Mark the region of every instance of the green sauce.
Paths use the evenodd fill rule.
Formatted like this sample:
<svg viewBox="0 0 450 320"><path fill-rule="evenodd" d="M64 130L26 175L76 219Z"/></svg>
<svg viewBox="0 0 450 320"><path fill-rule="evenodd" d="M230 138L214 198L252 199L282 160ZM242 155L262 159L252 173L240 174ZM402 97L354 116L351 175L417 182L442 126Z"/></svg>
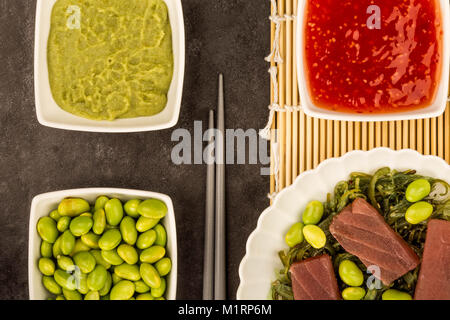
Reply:
<svg viewBox="0 0 450 320"><path fill-rule="evenodd" d="M166 105L168 92L173 74L173 58L171 29L166 4L161 0L58 0L53 7L48 45L48 66L50 85L54 99L61 108L75 115L94 120L113 120L119 118L129 118L154 115L162 111Z"/></svg>

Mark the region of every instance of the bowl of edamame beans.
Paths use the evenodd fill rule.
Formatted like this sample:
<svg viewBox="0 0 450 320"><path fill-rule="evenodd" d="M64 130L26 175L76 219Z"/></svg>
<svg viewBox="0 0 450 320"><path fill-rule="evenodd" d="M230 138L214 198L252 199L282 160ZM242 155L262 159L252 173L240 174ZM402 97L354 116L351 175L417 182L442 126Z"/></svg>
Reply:
<svg viewBox="0 0 450 320"><path fill-rule="evenodd" d="M177 274L177 248L176 225L172 201L167 195L152 192L126 189L106 188L87 188L52 192L39 195L34 198L31 205L29 232L28 272L29 278L29 296L31 300L55 299L60 300L176 300Z"/></svg>

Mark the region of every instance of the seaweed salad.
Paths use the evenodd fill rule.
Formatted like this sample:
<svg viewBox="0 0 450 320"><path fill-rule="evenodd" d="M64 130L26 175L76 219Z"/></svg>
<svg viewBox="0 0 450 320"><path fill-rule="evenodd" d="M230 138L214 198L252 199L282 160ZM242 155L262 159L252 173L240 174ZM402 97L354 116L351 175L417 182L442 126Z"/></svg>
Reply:
<svg viewBox="0 0 450 320"><path fill-rule="evenodd" d="M385 167L379 169L372 175L359 172L351 172L349 180L340 182L335 186L333 194L327 194L327 200L323 204L323 215L321 221L316 225L324 231L326 238L326 245L318 250L313 247L305 240L288 249L279 252L279 256L284 267L278 272L277 280L272 283L271 296L273 300L290 300L294 299L289 269L293 263L324 254L331 256L335 273L338 274L339 264L344 260L351 260L364 272L364 283L371 274L366 272L367 268L356 256L347 252L331 234L329 228L334 217L357 198L363 198L379 211L388 225L407 242L420 259L423 253L427 228L427 222L431 219L441 219L450 221L450 185L442 180L417 174L415 170L398 171ZM417 224L411 224L405 218L406 211L411 205L405 195L408 185L419 179L424 179L428 181L431 187L429 194L422 200L432 205L433 211L429 218ZM418 277L420 265L414 269L408 272L387 286L382 283L378 288L373 286L368 288L362 300L379 300L387 289L398 289L413 296ZM337 276L338 285L340 292L348 286Z"/></svg>

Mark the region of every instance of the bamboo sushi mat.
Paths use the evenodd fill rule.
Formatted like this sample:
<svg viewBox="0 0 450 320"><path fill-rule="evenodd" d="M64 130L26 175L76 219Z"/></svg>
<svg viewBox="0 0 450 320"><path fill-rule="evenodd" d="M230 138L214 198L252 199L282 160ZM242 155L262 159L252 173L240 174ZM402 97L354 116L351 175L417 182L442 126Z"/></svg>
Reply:
<svg viewBox="0 0 450 320"><path fill-rule="evenodd" d="M314 118L305 115L301 108L298 90L295 56L296 21L298 0L271 0L271 54L265 59L270 63L271 95L270 115L268 125L260 134L271 140L271 169L269 198L272 199L280 191L291 184L300 173L314 168L321 162L328 158L338 157L352 150L368 150L378 147L387 147L395 150L408 148L415 150L424 155L436 155L450 163L450 107L448 101L445 113L437 118L403 121L377 122L356 122L332 121Z"/></svg>

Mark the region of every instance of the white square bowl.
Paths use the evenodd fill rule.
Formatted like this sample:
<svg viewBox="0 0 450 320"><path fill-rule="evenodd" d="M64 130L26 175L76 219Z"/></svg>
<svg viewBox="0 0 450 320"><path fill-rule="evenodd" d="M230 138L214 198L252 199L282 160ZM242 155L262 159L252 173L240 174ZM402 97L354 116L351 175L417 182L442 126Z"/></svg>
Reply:
<svg viewBox="0 0 450 320"><path fill-rule="evenodd" d="M299 91L303 109L308 116L330 120L355 121L382 121L405 120L421 119L441 116L446 107L449 81L450 53L450 8L448 0L437 0L440 4L443 35L442 42L442 66L439 83L433 102L428 107L404 112L375 114L365 114L338 112L318 107L312 101L307 83L304 50L304 40L305 10L308 0L299 0L298 5L298 11L296 31L296 56L298 80Z"/></svg>
<svg viewBox="0 0 450 320"><path fill-rule="evenodd" d="M86 188L82 189L77 189L57 191L38 195L32 201L30 214L29 229L28 258L29 298L32 300L44 300L50 296L42 284L42 275L38 268L38 262L40 255L40 248L41 240L37 232L36 226L39 219L44 216L47 216L51 211L56 209L58 205L64 198L71 197L79 197L93 203L98 196L105 195L111 198L117 198L124 202L133 199L147 199L154 198L162 201L168 206L168 212L162 223L166 229L167 233L167 249L168 255L172 261L172 270L167 279L167 284L166 299L172 300L176 300L177 280L177 244L176 225L173 205L170 197L163 194L146 191L112 188Z"/></svg>
<svg viewBox="0 0 450 320"><path fill-rule="evenodd" d="M51 14L53 6L57 0L38 0L36 12L35 47L34 65L35 93L35 102L38 121L43 125L61 129L94 132L136 132L160 130L175 126L178 121L180 112L183 87L185 64L185 35L184 22L181 1L177 0L164 0L168 8L169 16L172 32L174 67L173 77L167 97L167 104L164 110L158 114L152 116L126 119L117 119L113 121L95 121L74 115L60 108L53 98L49 82L47 59L47 46L50 29Z"/></svg>

